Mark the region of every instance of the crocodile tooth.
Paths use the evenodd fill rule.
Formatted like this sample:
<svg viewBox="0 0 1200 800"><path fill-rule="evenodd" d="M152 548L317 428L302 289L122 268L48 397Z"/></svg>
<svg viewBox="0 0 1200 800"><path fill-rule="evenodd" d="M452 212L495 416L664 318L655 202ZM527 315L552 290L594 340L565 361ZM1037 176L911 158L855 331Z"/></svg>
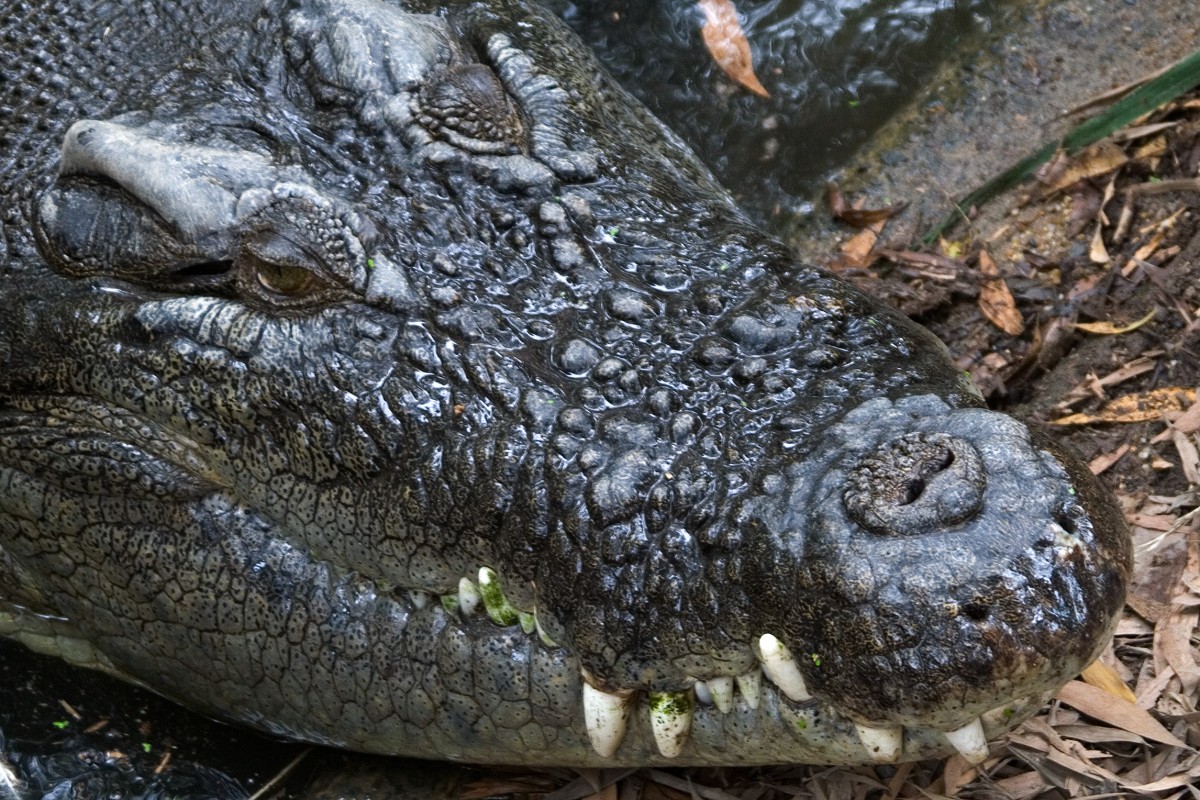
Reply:
<svg viewBox="0 0 1200 800"><path fill-rule="evenodd" d="M524 633L527 635L533 634L537 630L536 621L534 614L530 612L519 612L518 617L518 621Z"/></svg>
<svg viewBox="0 0 1200 800"><path fill-rule="evenodd" d="M714 699L709 689L708 684L704 681L697 680L693 687L697 700L704 705L713 705Z"/></svg>
<svg viewBox="0 0 1200 800"><path fill-rule="evenodd" d="M731 713L733 705L734 678L723 676L710 679L707 683L708 690L716 707L723 713Z"/></svg>
<svg viewBox="0 0 1200 800"><path fill-rule="evenodd" d="M975 720L956 730L945 732L946 738L965 760L972 764L982 763L989 755L987 739L980 719L976 718Z"/></svg>
<svg viewBox="0 0 1200 800"><path fill-rule="evenodd" d="M735 677L736 684L751 709L757 709L759 705L761 686L761 673L756 669Z"/></svg>
<svg viewBox="0 0 1200 800"><path fill-rule="evenodd" d="M480 603L482 598L477 587L469 578L464 577L460 579L458 587L458 600L459 606L464 617L469 617L474 614Z"/></svg>
<svg viewBox="0 0 1200 800"><path fill-rule="evenodd" d="M771 634L763 634L759 640L760 657L763 669L769 679L773 682L793 701L800 702L811 698L795 660L785 645Z"/></svg>
<svg viewBox="0 0 1200 800"><path fill-rule="evenodd" d="M873 760L880 763L893 763L900 757L903 747L903 730L900 726L892 727L874 727L855 724L858 735L864 747Z"/></svg>
<svg viewBox="0 0 1200 800"><path fill-rule="evenodd" d="M585 679L583 683L583 709L588 736L593 748L601 757L608 758L615 754L621 743L625 734L629 713L629 697L605 692L595 688Z"/></svg>
<svg viewBox="0 0 1200 800"><path fill-rule="evenodd" d="M1069 532L1059 524L1053 522L1049 524L1048 528L1054 538L1054 544L1059 551L1065 555L1070 551L1082 551L1084 544L1081 538L1077 535Z"/></svg>
<svg viewBox="0 0 1200 800"><path fill-rule="evenodd" d="M515 624L519 618L519 613L516 608L512 606L503 593L495 571L487 567L479 569L478 578L478 585L487 615L495 624L506 627Z"/></svg>
<svg viewBox="0 0 1200 800"><path fill-rule="evenodd" d="M425 608L428 602L430 597L428 593L420 590L411 590L408 592L410 601L414 608L420 610Z"/></svg>
<svg viewBox="0 0 1200 800"><path fill-rule="evenodd" d="M660 754L667 758L674 758L682 752L689 736L693 713L692 695L687 692L651 692L649 696L650 718L653 735Z"/></svg>
<svg viewBox="0 0 1200 800"><path fill-rule="evenodd" d="M545 631L538 620L536 609L533 614L534 625L540 640L546 647L553 648L560 647Z"/></svg>

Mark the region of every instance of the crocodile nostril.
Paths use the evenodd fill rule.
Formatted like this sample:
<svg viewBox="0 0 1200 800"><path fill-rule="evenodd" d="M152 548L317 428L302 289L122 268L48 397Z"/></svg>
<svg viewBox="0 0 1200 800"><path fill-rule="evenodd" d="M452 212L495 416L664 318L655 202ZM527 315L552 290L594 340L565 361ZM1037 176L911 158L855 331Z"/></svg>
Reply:
<svg viewBox="0 0 1200 800"><path fill-rule="evenodd" d="M849 516L865 528L876 533L892 535L909 535L925 533L967 521L981 509L986 481L983 464L978 454L968 442L942 433L910 433L885 444L864 456L848 475L843 504Z"/></svg>
<svg viewBox="0 0 1200 800"><path fill-rule="evenodd" d="M932 457L918 465L919 475L913 477L903 485L903 493L897 502L898 505L908 505L917 501L925 491L927 484L926 478L933 475L944 471L954 463L955 459L953 450L948 449L943 453L933 452Z"/></svg>
<svg viewBox="0 0 1200 800"><path fill-rule="evenodd" d="M976 622L982 622L987 620L991 613L991 609L989 605L983 602L977 601L974 601L963 604L960 608L961 612L969 619Z"/></svg>
<svg viewBox="0 0 1200 800"><path fill-rule="evenodd" d="M1053 517L1054 521L1068 534L1074 535L1078 532L1076 520L1071 516L1061 510L1054 512Z"/></svg>

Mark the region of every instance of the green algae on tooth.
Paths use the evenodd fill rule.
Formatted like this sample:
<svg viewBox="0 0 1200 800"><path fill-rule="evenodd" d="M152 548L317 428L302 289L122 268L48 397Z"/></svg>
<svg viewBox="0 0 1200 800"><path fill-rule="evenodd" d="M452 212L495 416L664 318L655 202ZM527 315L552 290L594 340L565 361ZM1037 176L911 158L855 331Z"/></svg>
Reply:
<svg viewBox="0 0 1200 800"><path fill-rule="evenodd" d="M763 669L769 679L779 687L789 699L798 702L810 699L811 695L808 690L794 658L784 644L771 634L763 634L759 640L759 655Z"/></svg>
<svg viewBox="0 0 1200 800"><path fill-rule="evenodd" d="M727 676L721 676L707 680L707 688L712 697L714 705L723 713L730 713L733 708L734 678Z"/></svg>
<svg viewBox="0 0 1200 800"><path fill-rule="evenodd" d="M484 567L479 570L478 577L478 588L487 614L494 623L501 626L511 626L519 621L519 611L505 598L495 571L488 567Z"/></svg>
<svg viewBox="0 0 1200 800"><path fill-rule="evenodd" d="M649 696L650 718L653 735L660 754L667 758L677 757L684 749L691 729L693 710L693 701L691 692L651 692Z"/></svg>

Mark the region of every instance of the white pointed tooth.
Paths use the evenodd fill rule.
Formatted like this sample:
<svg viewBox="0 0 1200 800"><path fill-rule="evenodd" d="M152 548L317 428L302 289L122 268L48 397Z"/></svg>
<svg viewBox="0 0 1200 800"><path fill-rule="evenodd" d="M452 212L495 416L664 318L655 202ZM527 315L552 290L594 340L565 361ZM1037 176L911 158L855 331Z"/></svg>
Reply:
<svg viewBox="0 0 1200 800"><path fill-rule="evenodd" d="M713 697L706 682L697 680L693 686L696 696L697 701L705 705L713 705Z"/></svg>
<svg viewBox="0 0 1200 800"><path fill-rule="evenodd" d="M761 686L761 673L756 669L749 672L736 676L735 680L739 690L742 694L751 709L757 709L759 705Z"/></svg>
<svg viewBox="0 0 1200 800"><path fill-rule="evenodd" d="M903 749L903 730L900 726L892 727L874 727L855 724L860 740L870 756L875 761L881 763L894 763L900 756Z"/></svg>
<svg viewBox="0 0 1200 800"><path fill-rule="evenodd" d="M540 623L535 609L533 617L534 621L534 625L540 640L546 647L554 648L560 647L545 631Z"/></svg>
<svg viewBox="0 0 1200 800"><path fill-rule="evenodd" d="M971 764L978 764L986 760L989 754L987 739L980 719L979 718L956 730L945 732L945 736L952 746Z"/></svg>
<svg viewBox="0 0 1200 800"><path fill-rule="evenodd" d="M760 656L764 672L791 700L800 702L811 698L795 660L785 645L771 634L763 634L759 640Z"/></svg>
<svg viewBox="0 0 1200 800"><path fill-rule="evenodd" d="M733 706L734 678L723 676L707 680L707 687L715 705L722 713L731 713Z"/></svg>
<svg viewBox="0 0 1200 800"><path fill-rule="evenodd" d="M692 722L693 708L691 694L686 692L650 692L649 697L651 727L658 751L666 758L676 758L682 751L688 739Z"/></svg>
<svg viewBox="0 0 1200 800"><path fill-rule="evenodd" d="M420 590L410 590L408 594L412 605L419 610L425 608L428 602L430 597L428 593Z"/></svg>
<svg viewBox="0 0 1200 800"><path fill-rule="evenodd" d="M588 736L594 750L602 757L607 758L613 756L621 744L626 731L629 712L629 697L608 693L593 687L584 679L583 686L583 707Z"/></svg>
<svg viewBox="0 0 1200 800"><path fill-rule="evenodd" d="M464 617L470 617L480 605L482 599L479 591L475 584L468 578L464 577L459 580L458 593L459 606Z"/></svg>

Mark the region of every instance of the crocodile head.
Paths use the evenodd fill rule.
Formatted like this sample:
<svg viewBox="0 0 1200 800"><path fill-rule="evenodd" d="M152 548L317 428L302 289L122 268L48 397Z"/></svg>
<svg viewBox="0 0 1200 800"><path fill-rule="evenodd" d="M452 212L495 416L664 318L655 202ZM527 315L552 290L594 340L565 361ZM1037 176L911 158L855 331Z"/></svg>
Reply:
<svg viewBox="0 0 1200 800"><path fill-rule="evenodd" d="M929 333L820 272L795 264L778 243L754 229L678 140L609 80L576 41L544 12L500 0L430 9L367 0L209 1L172 17L142 4L33 22L10 15L5 36L30 39L45 68L20 73L21 53L2 53L1 75L20 75L4 135L6 211L0 285L0 631L125 675L208 712L300 738L379 752L500 762L571 764L858 762L905 760L957 750L973 758L1097 655L1121 606L1131 555L1120 517L1085 468L1024 424L985 410Z"/></svg>

